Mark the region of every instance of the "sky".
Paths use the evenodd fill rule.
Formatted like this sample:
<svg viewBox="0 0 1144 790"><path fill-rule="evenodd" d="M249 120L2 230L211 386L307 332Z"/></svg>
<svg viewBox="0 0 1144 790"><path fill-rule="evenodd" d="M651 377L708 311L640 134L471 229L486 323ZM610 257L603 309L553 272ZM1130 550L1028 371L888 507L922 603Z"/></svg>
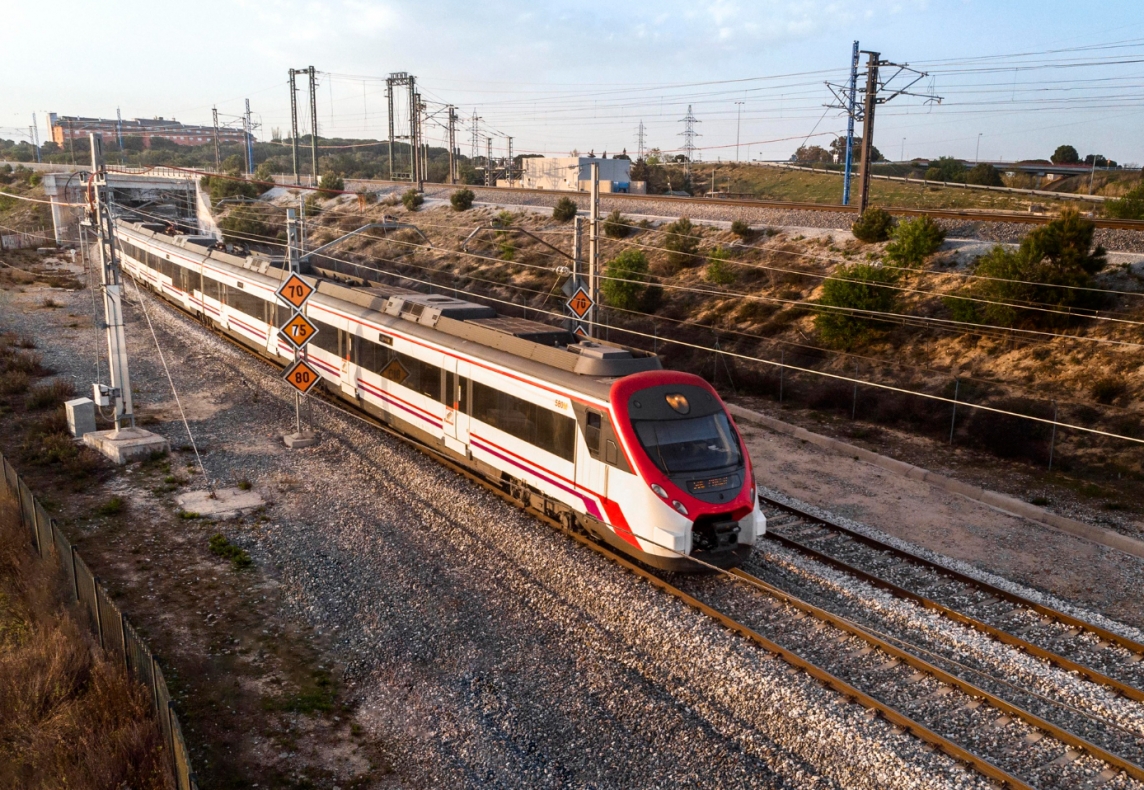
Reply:
<svg viewBox="0 0 1144 790"><path fill-rule="evenodd" d="M607 2L396 0L197 0L193 3L63 0L44 5L21 1L5 11L7 27L27 34L6 37L0 56L0 137L26 139L34 112L46 140L48 111L65 115L175 118L185 123L210 123L214 105L225 123L234 123L249 98L259 138L289 130L288 68L318 69L317 111L319 135L376 139L388 136L384 76L397 70L415 75L430 114L426 135L434 145L444 143L444 105L457 106L459 148L470 154L472 115L477 114L481 151L490 135L495 156L503 153L511 135L514 153L636 152L639 124L644 123L646 147L674 151L684 146L682 119L691 105L701 160L785 159L802 143L827 145L846 125L825 82L846 82L853 40L887 60L928 72L911 90L941 97L941 103L902 94L878 109L875 145L890 159L950 155L972 160L1047 158L1062 142L1125 163L1144 163L1144 3L1041 0L867 0L863 3L806 0ZM303 133L310 131L304 79L299 97ZM397 111L408 112L402 95Z"/></svg>

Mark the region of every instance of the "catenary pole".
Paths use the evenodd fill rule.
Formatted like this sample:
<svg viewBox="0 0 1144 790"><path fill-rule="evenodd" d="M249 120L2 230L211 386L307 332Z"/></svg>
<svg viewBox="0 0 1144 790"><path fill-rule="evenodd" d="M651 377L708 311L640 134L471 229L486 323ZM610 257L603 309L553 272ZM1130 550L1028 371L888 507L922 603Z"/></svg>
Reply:
<svg viewBox="0 0 1144 790"><path fill-rule="evenodd" d="M849 205L853 165L854 128L855 122L857 78L860 54L858 41L854 41L853 45L849 89L849 100L845 163L842 205Z"/></svg>
<svg viewBox="0 0 1144 790"><path fill-rule="evenodd" d="M864 213L869 203L869 194L875 113L877 101L879 59L881 53L867 52L868 57L867 68L867 77L860 162L859 191L859 214Z"/></svg>
<svg viewBox="0 0 1144 790"><path fill-rule="evenodd" d="M599 296L598 291L599 245L599 163L594 161L591 165L590 219L589 232L589 295L593 303L590 309L588 329L590 336L594 338L598 337L597 322Z"/></svg>
<svg viewBox="0 0 1144 790"><path fill-rule="evenodd" d="M295 185L300 185L298 138L297 90L296 79L298 71L292 67L289 71L290 104L291 112L291 136L292 158Z"/></svg>
<svg viewBox="0 0 1144 790"><path fill-rule="evenodd" d="M315 67L311 65L307 69L309 76L311 122L311 143L312 165L311 186L316 186L318 177L318 160L317 147L318 125L316 102L316 94L317 90L316 73Z"/></svg>

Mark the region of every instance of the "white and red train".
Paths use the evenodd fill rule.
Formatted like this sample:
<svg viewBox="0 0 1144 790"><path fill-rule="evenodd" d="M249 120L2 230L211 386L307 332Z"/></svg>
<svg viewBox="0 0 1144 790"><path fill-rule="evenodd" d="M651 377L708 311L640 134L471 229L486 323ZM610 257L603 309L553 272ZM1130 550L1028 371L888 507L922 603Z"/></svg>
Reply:
<svg viewBox="0 0 1144 790"><path fill-rule="evenodd" d="M747 450L721 399L709 384L696 375L662 369L659 358L638 350L597 342L580 342L564 329L498 314L491 308L445 295L429 295L373 284L357 288L316 276L317 291L305 305L305 314L320 329L307 347L308 361L323 375L322 385L331 393L372 414L406 435L430 446L569 526L580 526L621 551L655 567L671 570L699 570L692 558L724 568L742 563L765 530ZM276 330L290 315L274 294L287 274L264 259L232 255L214 248L212 238L166 235L157 224L118 223L122 267L141 284L262 355L285 363L294 352Z"/></svg>

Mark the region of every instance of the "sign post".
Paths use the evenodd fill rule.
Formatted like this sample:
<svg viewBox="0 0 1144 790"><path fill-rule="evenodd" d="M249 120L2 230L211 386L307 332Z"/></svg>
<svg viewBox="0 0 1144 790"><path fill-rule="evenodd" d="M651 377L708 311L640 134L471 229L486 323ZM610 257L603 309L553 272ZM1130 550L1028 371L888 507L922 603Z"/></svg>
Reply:
<svg viewBox="0 0 1144 790"><path fill-rule="evenodd" d="M295 361L287 368L284 378L295 390L295 432L284 436L284 443L291 448L309 447L317 443L318 438L311 425L309 430L302 430L301 407L302 398L319 383L320 375L307 361L305 350L306 346L319 330L303 313L305 305L315 291L314 287L299 276L293 263L296 253L296 221L293 210L288 210L291 266L291 273L276 291L277 298L291 308L291 315L279 328L279 333L293 349Z"/></svg>

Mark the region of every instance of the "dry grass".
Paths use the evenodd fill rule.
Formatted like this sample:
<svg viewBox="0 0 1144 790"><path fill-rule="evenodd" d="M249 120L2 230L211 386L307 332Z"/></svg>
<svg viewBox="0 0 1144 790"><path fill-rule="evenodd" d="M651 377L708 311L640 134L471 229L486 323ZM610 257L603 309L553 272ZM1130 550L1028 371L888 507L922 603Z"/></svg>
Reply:
<svg viewBox="0 0 1144 790"><path fill-rule="evenodd" d="M142 687L129 682L119 665L105 659L66 608L54 559L42 562L31 552L13 502L5 496L0 501L0 786L32 789L65 788L76 790L129 787L135 790L170 789L161 735Z"/></svg>

